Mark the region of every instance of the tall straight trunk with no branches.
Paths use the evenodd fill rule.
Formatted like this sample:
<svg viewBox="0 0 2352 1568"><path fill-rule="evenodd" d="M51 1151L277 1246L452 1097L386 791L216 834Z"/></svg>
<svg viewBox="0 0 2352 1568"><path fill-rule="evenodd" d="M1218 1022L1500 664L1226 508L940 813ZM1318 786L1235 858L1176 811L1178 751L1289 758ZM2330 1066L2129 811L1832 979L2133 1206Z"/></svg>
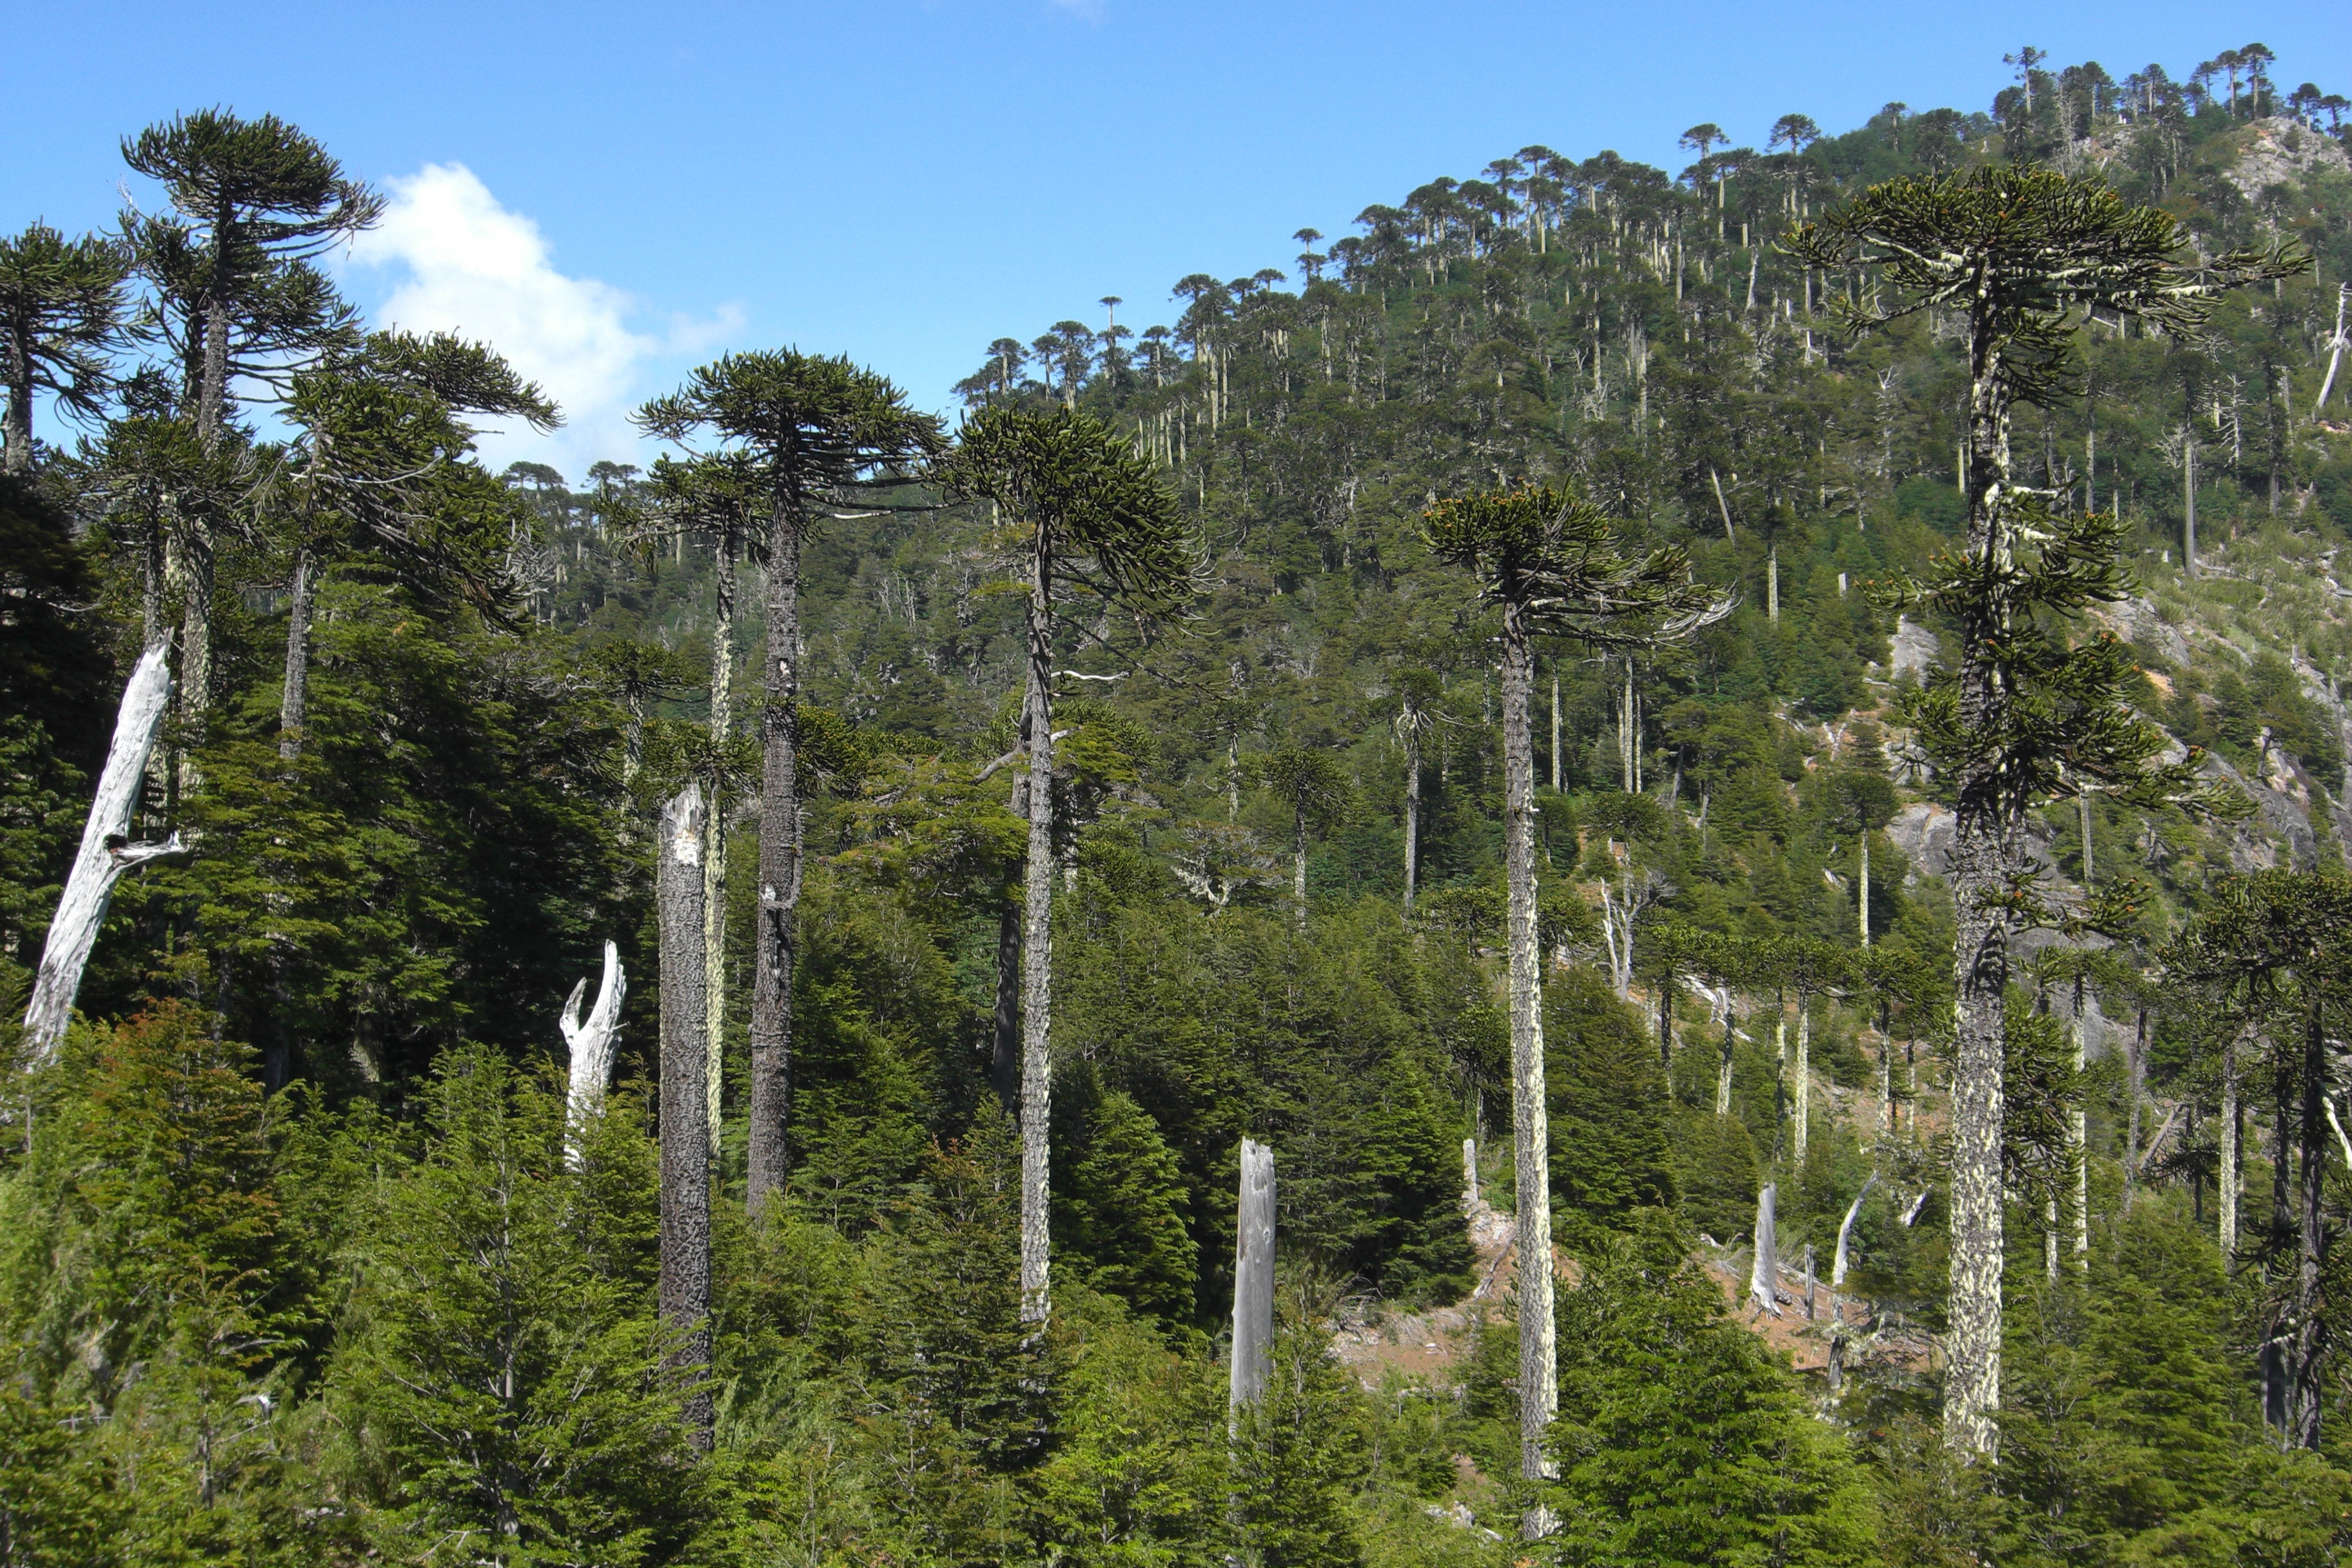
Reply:
<svg viewBox="0 0 2352 1568"><path fill-rule="evenodd" d="M1421 812L1421 777L1422 761L1418 714L1409 707L1400 726L1403 730L1406 757L1405 782L1403 913L1411 917L1417 886L1418 841Z"/></svg>
<svg viewBox="0 0 2352 1568"><path fill-rule="evenodd" d="M1543 1452L1544 1438L1557 1410L1557 1357L1549 1178L1549 1142L1540 1001L1540 960L1534 857L1533 766L1529 720L1533 670L1526 607L1507 601L1503 606L1502 698L1505 762L1505 804L1509 1010L1512 1053L1518 1264L1517 1297L1519 1316L1522 1473L1528 1479L1542 1479L1551 1468Z"/></svg>
<svg viewBox="0 0 2352 1568"><path fill-rule="evenodd" d="M2315 1000L2310 1005L2304 1033L2300 1077L2298 1203L2295 1230L2296 1258L2291 1326L2291 1378L2286 1399L2286 1439L2292 1446L2318 1450L2328 1382L2324 1376L2328 1325L2325 1321L2322 1285L2327 1250L2323 1205L2327 1149L2325 1128L2328 1055L2321 1005ZM2274 1158L2283 1163L2287 1157L2283 1117Z"/></svg>
<svg viewBox="0 0 2352 1568"><path fill-rule="evenodd" d="M1028 839L1024 879L1022 1083L1020 1101L1021 1163L1020 1310L1024 1322L1041 1322L1049 1315L1051 1055L1050 1050L1051 911L1053 872L1053 835L1051 683L1053 568L1049 531L1041 525L1031 554L1026 625L1028 742Z"/></svg>
<svg viewBox="0 0 2352 1568"><path fill-rule="evenodd" d="M761 846L754 950L755 972L750 1033L751 1068L747 1166L747 1202L755 1210L781 1194L787 1175L787 1132L796 935L793 924L801 889L802 826L797 775L797 597L803 521L796 500L780 486L772 503L766 577L768 599Z"/></svg>
<svg viewBox="0 0 2352 1568"><path fill-rule="evenodd" d="M717 1152L721 1123L726 1005L727 878L731 792L722 777L714 789L708 811L703 866L704 932L707 1002L706 1116L713 1154ZM732 646L737 582L738 536L735 528L722 523L718 531L714 557L714 605L709 727L715 759L731 736Z"/></svg>
<svg viewBox="0 0 2352 1568"><path fill-rule="evenodd" d="M284 658L278 748L281 758L290 762L300 754L307 706L307 663L315 592L316 562L313 553L306 544L298 547L290 587L287 641Z"/></svg>
<svg viewBox="0 0 2352 1568"><path fill-rule="evenodd" d="M2218 1142L2218 1179L2219 1199L2218 1244L2225 1267L2234 1267L2238 1240L2238 1222L2242 1205L2239 1152L2237 1142L2240 1121L2240 1088L2237 1060L2240 1034L2234 1031L2224 1042L2221 1072L2221 1106Z"/></svg>
<svg viewBox="0 0 2352 1568"><path fill-rule="evenodd" d="M656 896L660 940L659 1267L658 1304L661 1319L675 1338L665 1354L665 1369L698 1383L683 1411L692 1443L706 1452L711 1446L712 1401L706 1379L710 1359L710 1211L708 1127L705 1116L706 1011L703 889L704 804L698 784L691 784L664 805L657 845Z"/></svg>

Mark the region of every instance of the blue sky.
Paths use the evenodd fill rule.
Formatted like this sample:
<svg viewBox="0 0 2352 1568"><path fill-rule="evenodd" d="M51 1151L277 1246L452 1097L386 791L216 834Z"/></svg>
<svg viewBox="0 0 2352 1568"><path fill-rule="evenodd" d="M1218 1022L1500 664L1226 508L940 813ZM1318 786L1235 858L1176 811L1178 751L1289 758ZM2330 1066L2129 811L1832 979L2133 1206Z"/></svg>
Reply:
<svg viewBox="0 0 2352 1568"><path fill-rule="evenodd" d="M1134 327L1171 318L1170 284L1196 270L1228 278L1291 262L1302 226L1341 236L1361 208L1538 142L1579 158L1605 148L1678 170L1678 132L1710 119L1747 143L1790 110L1840 131L1891 100L1981 109L2009 75L2000 57L2030 43L2062 63L2097 58L2117 77L2156 59L2179 75L2221 49L2258 38L2278 53L2280 79L2352 93L2352 29L2331 5L2231 9L2175 4L1769 5L1150 4L1142 0L869 0L864 5L186 5L23 7L0 68L0 226L103 226L117 210L121 136L177 110L217 103L289 118L396 198L394 220L345 264L346 289L378 319L487 335L567 402L574 426L553 437L494 437L493 457L536 456L576 477L594 456L637 459L625 409L723 348L783 345L853 353L939 409L995 335L1033 336L1066 316L1097 321L1108 293Z"/></svg>

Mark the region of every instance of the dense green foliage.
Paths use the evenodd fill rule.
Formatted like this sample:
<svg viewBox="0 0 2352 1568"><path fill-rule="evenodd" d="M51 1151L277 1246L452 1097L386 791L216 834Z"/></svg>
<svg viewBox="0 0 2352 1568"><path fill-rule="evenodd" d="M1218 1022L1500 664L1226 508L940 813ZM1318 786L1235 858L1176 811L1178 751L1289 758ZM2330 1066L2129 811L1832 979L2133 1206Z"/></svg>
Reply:
<svg viewBox="0 0 2352 1568"><path fill-rule="evenodd" d="M761 657L759 595L715 651L720 510L618 459L564 476L472 456L468 409L553 415L478 344L362 337L323 277L256 240L208 283L200 230L145 229L108 252L170 327L135 374L129 329L87 334L121 371L75 450L37 442L28 476L0 478L0 999L22 998L104 756L112 691L151 636L186 665L201 600L209 700L174 715L138 830L194 851L149 864L120 887L54 1064L16 1075L13 1000L0 1030L0 1563L2334 1563L2348 1549L2345 1364L2332 1352L2347 1189L2307 1089L2301 1023L2340 1019L2330 947L2280 910L2336 907L2351 643L2333 563L2352 533L2352 418L2315 407L2339 282L2352 272L2352 184L2328 99L2278 92L2246 49L2184 85L2026 62L1989 115L1892 106L1824 138L1801 115L1764 152L1694 127L1682 176L1534 148L1364 212L1359 235L1274 272L1181 280L1174 326L1005 339L966 386L974 429L1113 432L1150 510L1158 619L1115 605L1117 563L1074 559L1058 605L1053 750L1054 1319L1024 1325L1017 1280L1020 1143L992 1078L1027 825L1014 813L1025 644L1013 491L824 452L791 479L800 539L798 700L710 734L705 672ZM1911 722L1952 629L1866 590L1927 574L1961 523L1953 468L1967 386L1949 324L1933 312L1853 343L1829 307L1870 287L1777 245L1865 184L1997 162L2102 173L2127 204L2160 203L2207 252L2297 239L2314 271L2229 300L2205 336L2079 332L2081 394L2017 418L2017 469L2070 526L2124 552L2142 595L2105 612L2135 708L2254 798L2244 823L2105 800L2032 819L2039 899L2058 927L2011 999L2011 1169L2003 1458L1972 1468L1924 1424L1940 1371L1950 898L1941 880L1947 786ZM1691 602L1738 600L1684 646L1537 645L1539 917L1560 1308L1559 1476L1517 1472L1508 1265L1463 1218L1463 1141L1489 1202L1510 1191L1495 620L1423 514L1440 499L1524 483L1585 502ZM747 802L751 735L788 723L798 743L806 871L792 1005L789 1182L756 1215L744 1204L748 1009L729 1007L708 1378L717 1443L697 1457L677 1418L688 1372L656 1314L655 804L690 777ZM1282 1328L1267 1396L1229 1419L1223 1362L1239 1142L1278 1158ZM572 984L617 942L631 976L614 1089L573 1165L555 1018ZM2315 1387L2313 1451L2281 1454L2263 1345L2299 1321ZM757 813L728 837L725 977L751 994ZM215 305L234 314L226 426L197 439L204 365L187 324ZM1742 1310L1759 1186L1773 1183L1784 1301ZM301 561L316 571L299 721L288 722L286 657ZM745 355L741 376L862 374L852 359ZM2243 1224L2218 1225L2222 1130L2240 1127ZM2200 562L2180 569L2183 463L2193 443ZM892 458L923 454L930 426L893 403ZM737 416L688 399L652 406L676 426ZM1832 1307L1830 1262L1852 1212L1850 1275Z"/></svg>

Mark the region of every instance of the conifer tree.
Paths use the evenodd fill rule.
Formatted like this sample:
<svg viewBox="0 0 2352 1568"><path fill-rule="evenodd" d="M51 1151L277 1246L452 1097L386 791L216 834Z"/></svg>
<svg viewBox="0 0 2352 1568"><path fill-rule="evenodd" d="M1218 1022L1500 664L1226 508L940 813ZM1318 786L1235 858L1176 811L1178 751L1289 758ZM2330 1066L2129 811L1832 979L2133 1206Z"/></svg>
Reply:
<svg viewBox="0 0 2352 1568"><path fill-rule="evenodd" d="M1054 819L1051 682L1058 595L1066 589L1142 616L1171 609L1191 582L1192 559L1172 500L1130 444L1093 416L1066 410L1045 416L993 405L970 416L939 472L950 492L991 504L1023 563L1025 592L1026 676L1024 722L1030 784L1024 944L1023 1037L1020 1131L1022 1144L1021 1282L1024 1321L1043 1321L1049 1310L1051 921Z"/></svg>
<svg viewBox="0 0 2352 1568"><path fill-rule="evenodd" d="M719 1132L727 1012L724 980L727 937L727 877L730 818L735 790L728 778L734 732L733 703L734 637L739 563L746 558L765 559L757 520L759 488L740 456L719 455L680 463L664 458L655 463L647 489L667 531L705 534L712 546L713 613L709 683L708 749L705 763L711 790L703 856L708 1055L705 1106L714 1147Z"/></svg>
<svg viewBox="0 0 2352 1568"><path fill-rule="evenodd" d="M2333 1242L2324 1205L2332 1136L2330 1037L2341 1029L2347 1005L2347 933L2352 933L2352 884L2340 876L2280 870L2257 873L2225 884L2216 908L2187 931L2167 953L2167 970L2210 998L2231 1041L2261 1039L2270 1047L2276 1087L2275 1212L2259 1250L2272 1281L2266 1337L2282 1347L2284 1438L2291 1447L2319 1448L2332 1338L2326 1290ZM2234 1106L2224 1106L2224 1137L2234 1132Z"/></svg>
<svg viewBox="0 0 2352 1568"><path fill-rule="evenodd" d="M281 412L297 435L278 453L255 494L258 509L290 535L292 555L279 724L281 755L299 756L306 714L312 621L321 574L354 555L373 556L429 603L467 602L497 614L509 587L504 559L513 521L480 468L465 462L474 433L459 417L469 413L515 417L543 432L562 423L556 406L491 349L443 332L424 337L390 331L372 335L356 353L337 355L294 377Z"/></svg>
<svg viewBox="0 0 2352 1568"><path fill-rule="evenodd" d="M1326 832L1346 816L1353 794L1344 770L1329 752L1295 745L1277 748L1259 766L1269 791L1290 811L1293 824L1293 898L1298 921L1303 924L1306 919L1307 855L1310 833Z"/></svg>
<svg viewBox="0 0 2352 1568"><path fill-rule="evenodd" d="M760 867L753 942L754 986L750 1024L751 1064L747 1198L755 1209L781 1193L787 1174L794 918L803 881L799 764L800 617L798 605L803 545L814 527L849 496L935 447L940 436L937 418L908 408L904 394L885 377L855 366L846 356L818 357L788 349L728 355L694 372L681 390L642 405L635 420L650 435L683 444L702 434L715 437L740 458L762 491L767 513L767 630Z"/></svg>
<svg viewBox="0 0 2352 1568"><path fill-rule="evenodd" d="M1545 1472L1544 1441L1556 1397L1549 1194L1534 847L1533 751L1529 727L1536 636L1560 636L1592 648L1625 650L1680 637L1728 612L1729 605L1691 582L1687 556L1667 548L1636 558L1619 553L1614 530L1601 508L1580 498L1533 486L1442 501L1423 515L1426 536L1439 556L1474 572L1481 597L1501 610L1507 914L1517 1193L1523 1476L1532 1480Z"/></svg>
<svg viewBox="0 0 2352 1568"><path fill-rule="evenodd" d="M2150 804L2194 795L2198 759L2160 766L2161 735L2130 711L2123 693L2132 660L2111 634L2074 642L2069 621L2087 605L2125 597L2121 523L2111 515L2071 513L2013 479L2009 429L2017 403L2049 407L2069 394L2079 328L2092 309L2135 316L2167 331L2189 331L2204 320L2221 290L2293 271L2293 257L2239 253L2200 267L2185 258L2186 237L2169 214L2128 207L2105 185L2026 166L1985 166L1960 175L1893 180L1791 234L1784 247L1797 260L1827 272L1876 271L1887 290L1831 300L1853 335L1928 310L1958 312L1965 327L1969 368L1965 550L1938 563L1916 592L1957 623L1958 680L1917 693L1908 716L1958 797L1951 880L1958 907L1949 1364L1945 1394L1946 1433L1956 1447L1990 1454L2000 1396L2002 1009L2011 941L2031 900L2018 833L2036 802L2092 787Z"/></svg>
<svg viewBox="0 0 2352 1568"><path fill-rule="evenodd" d="M29 471L33 458L32 401L41 393L49 394L64 412L85 418L97 414L110 379L108 354L118 343L123 323L128 261L121 248L93 236L68 242L58 230L37 221L13 237L0 238L0 388L7 397L0 445L0 468L16 475Z"/></svg>
<svg viewBox="0 0 2352 1568"><path fill-rule="evenodd" d="M218 455L231 416L232 384L242 374L277 380L296 361L353 341L354 315L311 263L336 245L378 222L385 206L383 196L352 179L317 141L271 114L249 121L215 108L176 116L123 141L122 156L132 170L162 184L173 209L170 216L127 216L131 245L156 291L151 321L181 359L183 408L206 457ZM184 719L199 723L213 703L212 623L217 521L199 506L185 514L180 685Z"/></svg>

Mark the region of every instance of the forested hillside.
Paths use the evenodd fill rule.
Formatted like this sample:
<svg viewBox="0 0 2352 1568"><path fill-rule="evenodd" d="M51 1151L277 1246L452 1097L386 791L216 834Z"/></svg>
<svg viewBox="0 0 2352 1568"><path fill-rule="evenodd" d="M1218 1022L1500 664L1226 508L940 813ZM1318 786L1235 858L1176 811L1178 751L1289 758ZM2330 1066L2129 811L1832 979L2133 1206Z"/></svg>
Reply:
<svg viewBox="0 0 2352 1568"><path fill-rule="evenodd" d="M2350 106L2251 44L2175 79L2021 56L1987 110L1887 108L1839 135L1790 113L1754 149L1701 124L1679 172L1531 146L1422 186L1247 279L1181 278L1165 309L1109 299L984 349L955 418L925 416L849 342L730 353L640 413L648 440L580 474L478 460L477 429L562 418L490 342L372 331L337 294L329 258L383 203L296 127L206 110L127 137L125 160L166 199L79 240L36 224L2 242L0 599L0 1563L2341 1563L2352 1550L2352 1367L2335 1352L2352 1167L2345 1115L2352 540ZM2031 208L2052 218L2122 281L2032 278L1994 419L1986 271L1935 298L1889 236L1989 211L1998 256ZM1243 1141L1274 1155L1274 1340L1233 1374ZM1559 1261L1549 1339L1518 1310L1549 1278L1516 1244L1547 1215Z"/></svg>

